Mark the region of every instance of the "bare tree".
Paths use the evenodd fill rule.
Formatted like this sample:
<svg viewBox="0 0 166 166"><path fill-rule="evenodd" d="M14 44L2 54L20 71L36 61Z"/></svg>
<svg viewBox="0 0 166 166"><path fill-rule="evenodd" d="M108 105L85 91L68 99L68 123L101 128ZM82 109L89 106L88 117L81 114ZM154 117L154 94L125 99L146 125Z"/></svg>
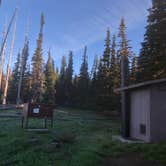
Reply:
<svg viewBox="0 0 166 166"><path fill-rule="evenodd" d="M7 67L6 79L5 84L5 88L3 94L3 99L2 104L6 104L6 100L8 88L9 81L10 71L10 66L13 53L14 42L15 40L16 26L16 19L15 21L13 31L11 43L10 49L8 62Z"/></svg>
<svg viewBox="0 0 166 166"><path fill-rule="evenodd" d="M0 62L1 62L0 65L0 88L1 90L2 81L2 77L4 65L5 56L6 52L6 41L5 44L3 48L2 54ZM5 26L3 34L3 38L2 43L6 35L6 26Z"/></svg>

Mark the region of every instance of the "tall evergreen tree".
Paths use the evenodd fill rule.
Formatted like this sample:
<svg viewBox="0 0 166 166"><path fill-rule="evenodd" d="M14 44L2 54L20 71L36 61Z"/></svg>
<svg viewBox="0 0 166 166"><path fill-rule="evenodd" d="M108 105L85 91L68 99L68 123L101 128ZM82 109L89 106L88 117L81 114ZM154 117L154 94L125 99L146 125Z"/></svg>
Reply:
<svg viewBox="0 0 166 166"><path fill-rule="evenodd" d="M66 93L65 89L66 77L66 64L67 66L66 61L66 57L64 56L63 55L61 63L61 67L59 76L56 87L56 102L57 100L58 104L63 105L65 105L66 101Z"/></svg>
<svg viewBox="0 0 166 166"><path fill-rule="evenodd" d="M116 72L116 66L117 68L116 64L117 66L116 62L117 64L116 55L116 37L114 34L113 36L111 50L111 64L110 68L111 78L112 88L115 88L116 86L116 82L117 84L116 80L118 76L118 74Z"/></svg>
<svg viewBox="0 0 166 166"><path fill-rule="evenodd" d="M72 95L73 87L73 81L72 83L73 77L73 55L72 51L70 51L69 56L69 60L68 65L66 71L66 92L67 102L70 106L72 103L72 97L73 93Z"/></svg>
<svg viewBox="0 0 166 166"><path fill-rule="evenodd" d="M121 21L119 29L119 33L118 35L120 39L119 49L119 53L121 62L122 62L122 57L124 61L124 68L123 68L125 76L125 85L128 85L129 81L129 58L131 55L130 47L131 48L129 45L129 40L127 40L126 28L124 18L122 18Z"/></svg>
<svg viewBox="0 0 166 166"><path fill-rule="evenodd" d="M110 56L111 52L110 43L110 32L108 28L105 42L105 48L104 53L100 60L98 68L98 84L100 84L99 89L101 95L103 96L109 93L110 83Z"/></svg>
<svg viewBox="0 0 166 166"><path fill-rule="evenodd" d="M97 55L94 57L94 61L92 67L91 73L91 77L92 81L94 77L96 80L97 73L98 65L99 61L98 63L98 57Z"/></svg>
<svg viewBox="0 0 166 166"><path fill-rule="evenodd" d="M20 102L20 96L23 103L24 102L25 102L24 98L24 94L29 93L27 92L22 91L26 89L24 87L26 83L27 79L26 77L25 79L25 73L27 69L27 62L29 55L29 42L26 36L25 40L24 47L22 51L21 64L20 71L20 75L19 82L17 90L18 91L17 94L17 104L21 103ZM22 86L23 84L24 86Z"/></svg>
<svg viewBox="0 0 166 166"><path fill-rule="evenodd" d="M148 24L146 28L146 32L144 36L144 41L142 44L142 48L140 54L139 61L138 59L139 73L139 79L140 81L144 81L153 79L166 77L166 29L166 1L164 0L152 0L152 8L149 9L149 13L148 20L147 19Z"/></svg>
<svg viewBox="0 0 166 166"><path fill-rule="evenodd" d="M19 50L19 53L17 55L17 59L13 69L12 73L10 77L9 84L8 97L6 98L10 101L8 102L15 104L16 102L17 94L18 84L20 76L20 72L21 60L21 54Z"/></svg>
<svg viewBox="0 0 166 166"><path fill-rule="evenodd" d="M73 101L72 105L75 106L77 106L78 108L80 101L78 96L79 96L78 86L79 78L77 75L75 75L73 81L73 94L72 99L73 97L72 101Z"/></svg>
<svg viewBox="0 0 166 166"><path fill-rule="evenodd" d="M78 84L78 88L80 96L79 95L80 99L80 103L82 106L86 106L85 105L87 102L88 98L89 82L88 64L87 59L87 48L85 45L83 57L83 61L81 65L79 79Z"/></svg>
<svg viewBox="0 0 166 166"><path fill-rule="evenodd" d="M24 75L23 79L23 83L21 95L22 102L26 103L31 101L32 95L33 94L32 89L32 77L30 69L30 65L27 65Z"/></svg>
<svg viewBox="0 0 166 166"><path fill-rule="evenodd" d="M50 50L49 50L48 54L48 58L45 68L45 89L44 98L44 102L48 104L54 104L55 102L55 75L54 71L53 60L52 61Z"/></svg>
<svg viewBox="0 0 166 166"><path fill-rule="evenodd" d="M120 87L120 60L118 55L117 52L116 36L114 35L113 35L111 47L111 58L110 75L110 87L111 91L110 95L109 99L110 97L110 102L109 107L110 105L111 110L120 110L120 105L119 100L120 102L120 96L118 94L114 93L114 89Z"/></svg>
<svg viewBox="0 0 166 166"><path fill-rule="evenodd" d="M111 65L110 61L111 55L110 38L110 32L108 28L105 42L105 46L104 53L100 60L98 68L97 80L98 92L98 97L97 102L98 108L103 110L106 109L110 109L109 106L110 101L111 87L111 73L110 69Z"/></svg>
<svg viewBox="0 0 166 166"><path fill-rule="evenodd" d="M133 84L137 82L137 58L134 54L134 56L132 60L131 68L130 79L130 83Z"/></svg>
<svg viewBox="0 0 166 166"><path fill-rule="evenodd" d="M33 98L32 98L34 102L40 102L42 98L43 86L44 81L43 78L43 65L42 50L43 34L44 17L43 13L41 16L40 25L40 31L39 36L37 42L37 47L34 54L32 58L32 84Z"/></svg>
<svg viewBox="0 0 166 166"><path fill-rule="evenodd" d="M90 88L89 92L90 90L90 101L93 108L97 107L96 106L96 103L98 91L97 90L98 86L97 85L97 79L98 65L99 61L98 63L98 57L96 56L95 55L94 60L91 73Z"/></svg>
<svg viewBox="0 0 166 166"><path fill-rule="evenodd" d="M105 42L105 48L102 61L103 61L103 65L107 70L110 66L110 55L111 51L110 44L110 31L108 28L106 37Z"/></svg>

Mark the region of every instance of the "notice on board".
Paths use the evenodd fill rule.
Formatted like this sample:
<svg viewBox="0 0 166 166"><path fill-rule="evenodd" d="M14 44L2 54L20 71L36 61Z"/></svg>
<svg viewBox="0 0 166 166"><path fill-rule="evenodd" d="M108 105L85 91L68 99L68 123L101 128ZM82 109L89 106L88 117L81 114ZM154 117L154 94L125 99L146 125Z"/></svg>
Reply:
<svg viewBox="0 0 166 166"><path fill-rule="evenodd" d="M40 108L34 108L33 111L33 113L38 114L40 110L38 109Z"/></svg>

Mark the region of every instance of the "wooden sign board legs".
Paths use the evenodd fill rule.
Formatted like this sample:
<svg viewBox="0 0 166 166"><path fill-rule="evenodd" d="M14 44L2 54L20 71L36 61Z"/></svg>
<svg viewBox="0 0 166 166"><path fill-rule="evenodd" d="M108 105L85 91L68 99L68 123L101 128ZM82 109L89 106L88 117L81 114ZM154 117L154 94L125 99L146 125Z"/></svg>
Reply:
<svg viewBox="0 0 166 166"><path fill-rule="evenodd" d="M44 128L46 129L48 126L48 119L51 123L51 127L53 127L53 112L54 106L39 104L24 104L22 119L21 127L24 128L24 126L27 130L28 128L29 118L44 119Z"/></svg>

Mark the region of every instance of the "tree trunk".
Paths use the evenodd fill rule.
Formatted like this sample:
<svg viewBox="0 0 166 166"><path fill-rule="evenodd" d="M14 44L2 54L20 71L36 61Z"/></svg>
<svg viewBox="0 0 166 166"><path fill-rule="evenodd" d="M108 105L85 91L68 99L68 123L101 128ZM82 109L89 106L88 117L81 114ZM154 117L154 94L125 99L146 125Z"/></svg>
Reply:
<svg viewBox="0 0 166 166"><path fill-rule="evenodd" d="M10 72L10 66L13 53L14 42L15 38L16 28L16 20L15 22L13 32L11 44L9 55L9 58L7 68L7 72L6 76L5 87L3 95L2 104L6 104L7 93L8 89L9 80Z"/></svg>

